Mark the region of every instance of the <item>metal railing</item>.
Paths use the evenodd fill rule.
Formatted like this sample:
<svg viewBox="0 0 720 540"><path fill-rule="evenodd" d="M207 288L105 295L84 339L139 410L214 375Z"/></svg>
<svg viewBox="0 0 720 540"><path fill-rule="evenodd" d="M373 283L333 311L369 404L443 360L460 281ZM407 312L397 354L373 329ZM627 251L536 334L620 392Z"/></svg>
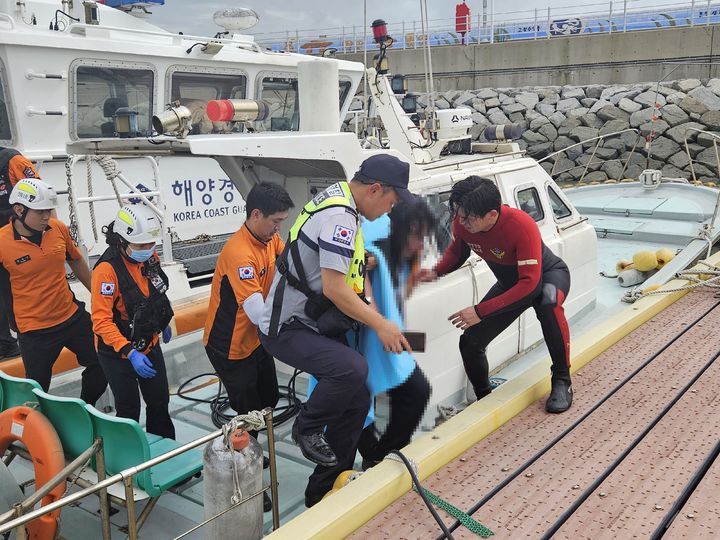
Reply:
<svg viewBox="0 0 720 540"><path fill-rule="evenodd" d="M105 479L105 469L101 439L95 441L93 445L22 503L15 505L13 509L0 516L0 535L23 526L33 520L99 492L101 497L102 527L103 538L110 539L109 510L107 503L107 488L117 483L123 483L125 490L128 519L128 539L137 540L138 532L155 504L149 503L136 520L135 515L135 501L133 487L133 477L138 474L180 454L209 442L224 434L223 429L220 429L142 463L124 470ZM98 458L98 483L54 501L35 510L29 511L41 498L59 484L66 481L66 477L73 471L83 466L93 454ZM264 417L267 430L269 462L271 477L270 484L259 491L246 497L226 510L201 523L185 533L181 537L197 529L235 507L270 489L273 503L272 517L274 531L280 526L279 516L278 487L272 413L272 409L267 408L260 412ZM237 423L238 429L256 429L240 419ZM25 531L18 529L21 535Z"/></svg>
<svg viewBox="0 0 720 540"><path fill-rule="evenodd" d="M600 34L677 27L688 27L720 23L720 2L708 0L693 0L688 2L658 1L651 8L631 9L632 0L616 0L580 5L535 8L531 10L477 13L462 21L469 30L464 35L456 31L456 17L428 20L424 32L420 19L387 24L388 33L394 40L393 49L409 49L422 48L427 41L432 46L446 46L501 42L515 40L533 40L592 34ZM329 51L336 53L354 53L377 49L370 28L359 25L332 28L299 30L254 34L256 42L268 49L321 56Z"/></svg>

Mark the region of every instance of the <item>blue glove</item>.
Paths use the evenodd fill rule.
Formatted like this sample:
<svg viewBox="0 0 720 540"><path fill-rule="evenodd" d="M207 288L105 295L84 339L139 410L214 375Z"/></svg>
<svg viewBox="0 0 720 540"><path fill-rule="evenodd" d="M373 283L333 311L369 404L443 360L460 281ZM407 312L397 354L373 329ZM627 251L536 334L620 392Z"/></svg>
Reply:
<svg viewBox="0 0 720 540"><path fill-rule="evenodd" d="M146 378L153 378L157 373L151 362L145 354L133 349L128 356L129 359L136 373L141 377Z"/></svg>
<svg viewBox="0 0 720 540"><path fill-rule="evenodd" d="M162 337L163 343L167 344L171 339L172 335L172 330L170 326L168 326L163 330L162 335Z"/></svg>

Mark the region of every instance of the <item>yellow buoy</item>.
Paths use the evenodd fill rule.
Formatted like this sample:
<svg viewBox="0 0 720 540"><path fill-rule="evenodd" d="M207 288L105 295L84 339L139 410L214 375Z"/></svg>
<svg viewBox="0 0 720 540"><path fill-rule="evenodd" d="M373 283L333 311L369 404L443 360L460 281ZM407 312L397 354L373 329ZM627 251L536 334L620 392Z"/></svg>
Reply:
<svg viewBox="0 0 720 540"><path fill-rule="evenodd" d="M623 260L619 260L616 264L616 272L620 273L621 272L625 270L629 269L633 267L633 262L625 259L621 259Z"/></svg>
<svg viewBox="0 0 720 540"><path fill-rule="evenodd" d="M652 285L642 290L642 293L645 294L652 292L660 288L661 285L659 284L654 284L656 285Z"/></svg>
<svg viewBox="0 0 720 540"><path fill-rule="evenodd" d="M667 248L663 248L656 251L657 264L657 268L660 269L674 258L675 254L671 249Z"/></svg>
<svg viewBox="0 0 720 540"><path fill-rule="evenodd" d="M351 476L357 473L357 471L351 470L347 470L340 473L337 477L333 485L333 489L339 489L343 487L349 483Z"/></svg>
<svg viewBox="0 0 720 540"><path fill-rule="evenodd" d="M654 269L658 266L658 261L655 253L650 251L641 251L634 254L633 258L633 262L636 269L641 272L646 272Z"/></svg>

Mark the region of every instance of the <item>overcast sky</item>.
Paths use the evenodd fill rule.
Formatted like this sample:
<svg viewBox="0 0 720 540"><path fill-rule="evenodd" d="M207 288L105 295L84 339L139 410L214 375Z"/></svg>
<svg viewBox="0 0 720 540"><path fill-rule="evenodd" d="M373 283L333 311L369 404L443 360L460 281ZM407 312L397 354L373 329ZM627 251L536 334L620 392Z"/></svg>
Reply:
<svg viewBox="0 0 720 540"><path fill-rule="evenodd" d="M182 31L187 34L202 35L213 35L221 29L213 23L212 16L215 11L235 7L247 7L256 11L260 18L259 24L248 33L261 33L348 27L363 27L363 0L165 0L165 5L153 8L151 22L173 32ZM382 18L390 24L405 21L411 24L413 20L420 21L420 0L366 0L368 25L373 19ZM558 10L562 7L588 5L592 7L581 8L575 7L571 10L579 15L590 10L603 10L611 2L604 0L498 0L495 4L497 12L508 12L525 10L529 14L536 8L545 13L549 5ZM455 14L455 5L462 0L427 0L428 19L449 19L450 24ZM674 2L670 0L629 0L628 4L633 6L686 4L690 2ZM483 11L483 0L467 0L473 20ZM623 0L615 0L612 5L615 12L623 10ZM489 7L494 0L486 0Z"/></svg>

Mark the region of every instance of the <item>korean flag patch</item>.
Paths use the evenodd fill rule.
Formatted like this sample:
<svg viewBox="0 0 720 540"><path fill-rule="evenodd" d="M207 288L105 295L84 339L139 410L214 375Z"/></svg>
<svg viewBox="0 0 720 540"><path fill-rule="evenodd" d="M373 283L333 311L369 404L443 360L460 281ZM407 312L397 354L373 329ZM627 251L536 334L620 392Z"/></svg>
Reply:
<svg viewBox="0 0 720 540"><path fill-rule="evenodd" d="M353 243L354 230L340 225L336 225L333 235L332 240L335 242L343 244L349 246Z"/></svg>
<svg viewBox="0 0 720 540"><path fill-rule="evenodd" d="M246 266L244 267L240 267L238 268L239 276L241 280L250 279L254 278L254 270L252 266Z"/></svg>
<svg viewBox="0 0 720 540"><path fill-rule="evenodd" d="M114 294L115 290L115 284L111 282L102 282L101 285L100 291L101 295L106 296L111 296Z"/></svg>

